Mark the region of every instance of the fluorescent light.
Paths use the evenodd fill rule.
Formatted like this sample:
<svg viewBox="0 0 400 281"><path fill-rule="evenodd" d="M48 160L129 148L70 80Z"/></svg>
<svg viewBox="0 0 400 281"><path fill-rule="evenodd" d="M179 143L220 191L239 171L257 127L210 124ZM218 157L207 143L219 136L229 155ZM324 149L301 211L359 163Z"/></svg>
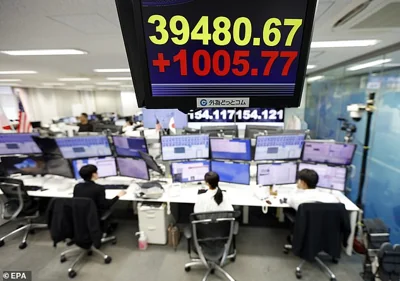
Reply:
<svg viewBox="0 0 400 281"><path fill-rule="evenodd" d="M108 77L107 80L116 81L130 81L133 79L130 77Z"/></svg>
<svg viewBox="0 0 400 281"><path fill-rule="evenodd" d="M59 83L56 82L52 83L42 83L42 85L47 86L63 86L66 84L64 83Z"/></svg>
<svg viewBox="0 0 400 281"><path fill-rule="evenodd" d="M366 68L372 67L384 64L388 62L392 61L392 59L381 59L373 61L370 62L357 65L347 68L348 71L353 71L360 70Z"/></svg>
<svg viewBox="0 0 400 281"><path fill-rule="evenodd" d="M34 74L38 73L36 71L26 70L20 70L18 71L0 71L0 75L12 75L16 74L14 75L25 74Z"/></svg>
<svg viewBox="0 0 400 281"><path fill-rule="evenodd" d="M120 82L99 82L97 83L95 84L97 85L120 85Z"/></svg>
<svg viewBox="0 0 400 281"><path fill-rule="evenodd" d="M20 79L0 79L0 82L19 82L22 80Z"/></svg>
<svg viewBox="0 0 400 281"><path fill-rule="evenodd" d="M307 65L307 69L312 69L316 68L316 65Z"/></svg>
<svg viewBox="0 0 400 281"><path fill-rule="evenodd" d="M13 56L40 56L59 55L78 55L89 54L85 51L74 49L45 49L43 50L14 50L0 51L0 53L1 53Z"/></svg>
<svg viewBox="0 0 400 281"><path fill-rule="evenodd" d="M124 72L129 73L130 71L130 69L128 68L123 68L119 69L94 69L94 72L105 73L126 73Z"/></svg>
<svg viewBox="0 0 400 281"><path fill-rule="evenodd" d="M330 48L349 47L364 47L371 46L375 45L381 41L378 40L345 40L341 41L328 41L312 42L311 44L311 48Z"/></svg>
<svg viewBox="0 0 400 281"><path fill-rule="evenodd" d="M77 85L74 87L79 88L93 88L96 86L92 85Z"/></svg>
<svg viewBox="0 0 400 281"><path fill-rule="evenodd" d="M311 77L307 79L307 82L311 82L310 83L324 78L324 76L313 76L315 77Z"/></svg>
<svg viewBox="0 0 400 281"><path fill-rule="evenodd" d="M77 77L79 78L59 78L58 81L67 82L75 82L84 81L88 81L91 79L89 78L81 78Z"/></svg>

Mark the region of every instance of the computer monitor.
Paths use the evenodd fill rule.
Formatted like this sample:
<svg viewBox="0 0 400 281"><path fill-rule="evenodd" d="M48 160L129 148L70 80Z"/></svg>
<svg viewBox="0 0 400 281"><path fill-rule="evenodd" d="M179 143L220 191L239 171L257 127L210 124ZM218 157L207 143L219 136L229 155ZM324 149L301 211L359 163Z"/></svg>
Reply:
<svg viewBox="0 0 400 281"><path fill-rule="evenodd" d="M74 176L70 162L68 160L56 155L46 155L45 153L44 157L46 165L46 174L60 176L68 178L74 178Z"/></svg>
<svg viewBox="0 0 400 281"><path fill-rule="evenodd" d="M32 136L33 141L35 142L44 155L56 155L60 156L62 155L60 150L56 142L55 138L48 137Z"/></svg>
<svg viewBox="0 0 400 281"><path fill-rule="evenodd" d="M257 184L265 186L267 185L290 184L296 183L297 177L297 162L285 162L283 163L265 163L257 165Z"/></svg>
<svg viewBox="0 0 400 281"><path fill-rule="evenodd" d="M236 125L226 125L222 126L202 126L201 129L201 133L203 134L207 134L211 137L222 137L227 136L238 137L238 126Z"/></svg>
<svg viewBox="0 0 400 281"><path fill-rule="evenodd" d="M139 150L144 151L142 152L148 153L148 150L145 138L139 137L129 137L117 136L113 136L113 142L115 146L117 155L120 156L136 157L140 157Z"/></svg>
<svg viewBox="0 0 400 281"><path fill-rule="evenodd" d="M236 139L214 138L210 138L211 156L212 159L218 159L239 160L248 161L252 160L251 151L251 139Z"/></svg>
<svg viewBox="0 0 400 281"><path fill-rule="evenodd" d="M2 165L5 171L6 175L10 176L10 175L14 174L33 175L42 175L46 174L46 164L44 158L41 156L21 157L17 157L11 156L13 157L2 157L1 159Z"/></svg>
<svg viewBox="0 0 400 281"><path fill-rule="evenodd" d="M79 174L79 170L84 166L90 164L95 165L98 169L97 173L100 178L112 176L117 176L117 169L115 161L116 160L112 157L104 157L102 158L93 158L77 159L72 161L72 166L75 178L77 179L81 179L80 175Z"/></svg>
<svg viewBox="0 0 400 281"><path fill-rule="evenodd" d="M124 176L129 177L146 180L150 180L149 172L145 161L142 159L124 158L118 157L116 158L118 167L120 174L120 176Z"/></svg>
<svg viewBox="0 0 400 281"><path fill-rule="evenodd" d="M148 109L142 108L143 115L142 113L143 126L146 128L156 128L157 124L164 129L169 129L170 122L174 122L176 129L182 129L188 125L188 119L186 114L182 112L177 109Z"/></svg>
<svg viewBox="0 0 400 281"><path fill-rule="evenodd" d="M219 174L220 180L221 182L225 182L237 184L241 184L248 185L250 182L250 163L237 163L227 162L215 161L211 161L211 170Z"/></svg>
<svg viewBox="0 0 400 281"><path fill-rule="evenodd" d="M36 129L41 128L41 121L32 121L30 122L33 129Z"/></svg>
<svg viewBox="0 0 400 281"><path fill-rule="evenodd" d="M23 154L27 155L32 154L41 154L42 152L34 141L31 137L38 134L20 133L8 133L6 134L0 134L0 155L10 155Z"/></svg>
<svg viewBox="0 0 400 281"><path fill-rule="evenodd" d="M336 190L343 192L345 191L347 174L347 170L345 167L333 166L329 166L324 164L320 164L300 163L298 167L298 171L305 169L310 169L315 171L319 175L319 180L317 186L318 187L326 188Z"/></svg>
<svg viewBox="0 0 400 281"><path fill-rule="evenodd" d="M262 135L266 135L275 134L279 132L282 132L282 128L277 126L254 125L253 125L246 125L245 130L245 138L255 139L258 136Z"/></svg>
<svg viewBox="0 0 400 281"><path fill-rule="evenodd" d="M108 140L106 136L83 136L81 137L75 137L69 138L65 137L61 138L56 138L56 142L64 158L69 159L83 158L96 157L109 156L112 154Z"/></svg>
<svg viewBox="0 0 400 281"><path fill-rule="evenodd" d="M302 161L308 162L325 163L329 164L346 165L351 165L353 157L355 152L356 146L355 144L340 143L324 142L312 142L308 141L304 143L304 148L302 157Z"/></svg>
<svg viewBox="0 0 400 281"><path fill-rule="evenodd" d="M156 172L162 175L164 175L164 173L160 167L157 163L153 158L153 157L148 154L143 152L139 150L139 153L141 157L146 163L146 164L150 170L151 169Z"/></svg>
<svg viewBox="0 0 400 281"><path fill-rule="evenodd" d="M256 139L256 143L254 160L287 160L300 159L303 147L305 136L304 134L295 134L291 135L279 134L281 135L258 136Z"/></svg>
<svg viewBox="0 0 400 281"><path fill-rule="evenodd" d="M175 160L185 160L204 158L209 158L209 135L177 135L175 136L162 136L161 141L162 156L164 161Z"/></svg>
<svg viewBox="0 0 400 281"><path fill-rule="evenodd" d="M206 160L204 161L191 161L179 162L175 162L171 164L171 174L173 182L180 182L184 183L189 182L196 182L203 181L206 173L210 171L210 161Z"/></svg>

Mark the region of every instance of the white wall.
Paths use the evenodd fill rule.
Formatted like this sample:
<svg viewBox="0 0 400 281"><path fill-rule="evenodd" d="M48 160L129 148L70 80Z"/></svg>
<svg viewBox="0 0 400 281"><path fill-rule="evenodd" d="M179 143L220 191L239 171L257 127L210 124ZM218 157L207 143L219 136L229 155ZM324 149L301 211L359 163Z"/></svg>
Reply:
<svg viewBox="0 0 400 281"><path fill-rule="evenodd" d="M121 114L124 116L133 115L139 111L140 111L139 107L138 106L135 93L131 91L124 91L120 93L121 109Z"/></svg>

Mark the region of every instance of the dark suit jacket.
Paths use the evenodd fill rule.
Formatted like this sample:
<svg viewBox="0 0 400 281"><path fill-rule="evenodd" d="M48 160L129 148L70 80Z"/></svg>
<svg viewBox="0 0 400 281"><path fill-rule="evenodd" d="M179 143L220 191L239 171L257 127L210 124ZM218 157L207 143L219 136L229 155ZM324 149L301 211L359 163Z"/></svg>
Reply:
<svg viewBox="0 0 400 281"><path fill-rule="evenodd" d="M79 126L79 132L93 132L94 130L94 128L92 124L88 123L86 124L81 124L77 125Z"/></svg>
<svg viewBox="0 0 400 281"><path fill-rule="evenodd" d="M92 181L86 181L88 182L78 183L74 188L73 197L82 198L88 198L93 200L97 208L98 212L100 216L106 211L118 200L118 196L114 197L111 201L106 199L105 190L104 186L99 185Z"/></svg>
<svg viewBox="0 0 400 281"><path fill-rule="evenodd" d="M351 230L349 219L349 215L342 203L302 203L297 210L293 240L293 253L302 258L311 261L316 257L319 252L323 251L335 258L340 258L341 249L342 243L346 248L348 238L350 234Z"/></svg>

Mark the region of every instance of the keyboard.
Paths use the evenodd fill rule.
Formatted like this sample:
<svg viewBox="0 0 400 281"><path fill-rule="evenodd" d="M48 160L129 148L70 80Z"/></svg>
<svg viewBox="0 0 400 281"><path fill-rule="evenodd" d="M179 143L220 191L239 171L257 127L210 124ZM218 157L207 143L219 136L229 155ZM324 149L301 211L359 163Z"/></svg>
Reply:
<svg viewBox="0 0 400 281"><path fill-rule="evenodd" d="M39 186L25 185L24 186L27 192L28 191L35 191L42 190L42 187Z"/></svg>
<svg viewBox="0 0 400 281"><path fill-rule="evenodd" d="M107 185L103 185L105 189L126 189L130 186L128 185L123 185L109 184L105 184Z"/></svg>

